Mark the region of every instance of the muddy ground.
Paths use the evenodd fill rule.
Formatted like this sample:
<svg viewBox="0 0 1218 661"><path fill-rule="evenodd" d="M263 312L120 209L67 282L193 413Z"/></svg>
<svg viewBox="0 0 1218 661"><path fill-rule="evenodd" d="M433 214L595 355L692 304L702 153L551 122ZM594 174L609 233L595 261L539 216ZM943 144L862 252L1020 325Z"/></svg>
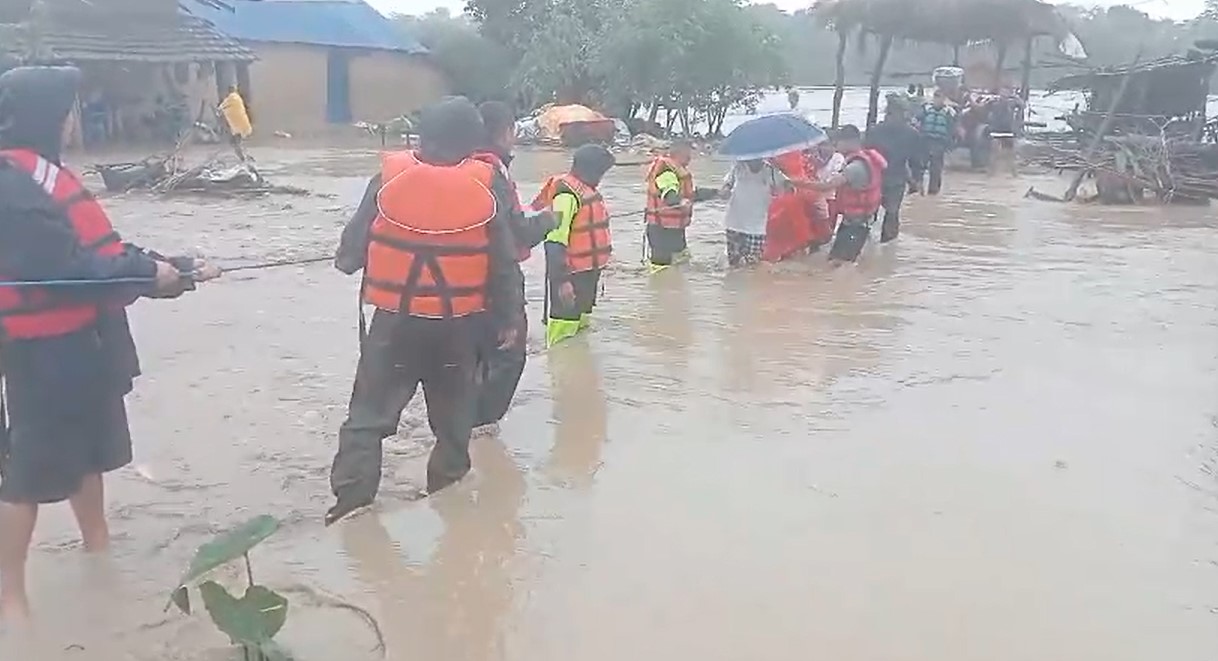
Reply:
<svg viewBox="0 0 1218 661"><path fill-rule="evenodd" d="M204 620L162 613L164 598L197 545L255 513L280 516L285 529L254 556L256 573L273 586L308 584L370 609L384 626L390 659L615 661L620 659L781 660L821 656L860 661L1038 661L1064 659L1211 661L1218 648L1218 237L1213 210L1066 206L1023 199L1029 184L1060 192L1065 184L1045 177L950 176L942 198L909 200L903 237L893 246L871 246L858 266L830 272L821 255L747 272L726 272L717 202L698 210L689 269L651 278L640 269L641 167L624 166L606 184L618 256L593 333L546 355L541 349L539 257L528 264L533 355L512 411L497 433L477 439L474 477L441 497L415 502L430 440L420 400L412 404L390 442L382 497L374 513L324 531L320 517L329 503L327 473L356 361L356 282L323 264L235 274L178 301L136 304L132 317L146 372L129 401L138 462L110 478L115 550L109 561L82 558L66 507L46 510L31 568L38 624L33 646L2 658L181 660L228 658L224 640ZM373 151L265 149L254 152L274 182L309 188L315 196L233 200L129 194L104 200L128 239L167 252L195 250L228 265L328 254L376 162ZM306 659L374 659L373 639L354 616L297 601L283 636ZM565 153L533 151L514 165L525 196L566 163ZM704 181L723 175L723 165L703 159L695 170Z"/></svg>

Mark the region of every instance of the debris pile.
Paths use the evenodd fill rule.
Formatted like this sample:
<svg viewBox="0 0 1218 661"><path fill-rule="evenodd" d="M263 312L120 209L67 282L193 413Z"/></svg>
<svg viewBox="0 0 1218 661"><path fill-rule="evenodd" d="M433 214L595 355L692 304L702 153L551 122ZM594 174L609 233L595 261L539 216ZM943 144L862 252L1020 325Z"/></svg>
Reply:
<svg viewBox="0 0 1218 661"><path fill-rule="evenodd" d="M1031 138L1023 156L1026 161L1057 170L1093 171L1100 183L1151 192L1160 201L1218 199L1218 145L1160 136L1136 135L1109 135L1104 137L1091 157L1085 158L1083 148L1075 138L1058 134L1047 134Z"/></svg>

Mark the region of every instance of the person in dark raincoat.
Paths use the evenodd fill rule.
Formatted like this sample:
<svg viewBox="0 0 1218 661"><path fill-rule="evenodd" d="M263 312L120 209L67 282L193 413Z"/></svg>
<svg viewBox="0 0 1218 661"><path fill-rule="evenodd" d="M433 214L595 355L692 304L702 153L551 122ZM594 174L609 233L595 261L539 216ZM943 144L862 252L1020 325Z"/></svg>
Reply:
<svg viewBox="0 0 1218 661"><path fill-rule="evenodd" d="M470 471L469 441L474 422L477 372L487 324L498 330L499 347L505 349L521 341L520 324L524 308L522 280L508 218L513 210L511 185L500 171L471 157L480 147L486 131L476 107L463 97L451 97L425 110L420 121L420 150L384 154L379 191L372 188L345 231L335 264L348 273L363 267L362 301L377 308L363 342L347 419L339 431L339 445L331 471L331 486L337 502L326 514L327 526L374 501L381 479L383 440L396 433L403 410L422 383L431 428L437 439L427 466L427 491L432 494L461 479ZM371 223L360 223L370 204L375 214ZM357 259L362 243L365 259Z"/></svg>
<svg viewBox="0 0 1218 661"><path fill-rule="evenodd" d="M487 134L487 140L483 147L474 157L489 163L496 167L511 185L513 207L508 217L517 252L517 260L524 263L531 255L532 249L541 243L556 224L553 214L547 211L537 212L524 212L514 183L508 171L513 157L512 152L515 142L515 120L510 108L502 102L488 101L478 106ZM480 374L482 380L475 409L475 426L479 427L496 423L506 415L523 373L527 356L527 314L521 320L521 341L513 345L507 350L499 350L494 339L494 329L490 328L491 336L484 346Z"/></svg>
<svg viewBox="0 0 1218 661"><path fill-rule="evenodd" d="M0 74L0 281L89 281L85 284L0 286L0 370L3 374L6 421L0 436L0 617L20 621L29 615L24 569L40 505L70 500L87 552L102 552L110 545L105 511L103 474L129 464L133 455L124 399L141 371L124 308L142 296L172 298L194 288L193 283L218 276L220 271L198 259L165 257L121 242L100 205L61 162L61 151L72 126L80 73L70 67L20 67Z"/></svg>

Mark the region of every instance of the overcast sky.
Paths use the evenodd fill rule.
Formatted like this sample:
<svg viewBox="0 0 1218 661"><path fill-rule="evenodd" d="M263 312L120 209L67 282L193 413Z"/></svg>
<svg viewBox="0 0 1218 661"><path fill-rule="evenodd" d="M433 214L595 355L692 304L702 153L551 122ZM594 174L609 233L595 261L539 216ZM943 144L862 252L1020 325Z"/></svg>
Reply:
<svg viewBox="0 0 1218 661"><path fill-rule="evenodd" d="M1171 18L1181 20L1192 18L1200 13L1204 4L1204 0L1127 0L1123 2L1116 0L1080 0L1075 4L1107 6L1121 4L1129 4L1154 16ZM445 7L457 13L464 7L464 0L367 0L382 13L424 14L438 7ZM776 5L787 10L801 9L813 4L811 0L770 0Z"/></svg>

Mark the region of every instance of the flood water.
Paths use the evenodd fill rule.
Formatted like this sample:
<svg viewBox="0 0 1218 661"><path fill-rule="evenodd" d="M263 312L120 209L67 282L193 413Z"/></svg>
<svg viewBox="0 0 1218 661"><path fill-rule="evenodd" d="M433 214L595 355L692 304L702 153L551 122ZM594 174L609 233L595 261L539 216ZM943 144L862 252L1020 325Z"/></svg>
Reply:
<svg viewBox="0 0 1218 661"><path fill-rule="evenodd" d="M651 278L640 267L641 167L623 166L606 181L617 254L592 333L547 353L541 350L539 255L527 265L533 353L514 406L497 433L475 438L475 472L466 482L429 500L415 500L430 439L420 396L386 445L386 478L375 511L327 530L320 523L329 501L327 474L356 364L356 282L323 264L235 274L174 302L140 302L132 314L146 372L129 401L138 462L110 478L115 551L109 562L87 562L74 543L67 507L47 508L31 567L38 651L1 657L210 661L233 658L202 614L189 618L160 610L193 550L213 534L259 513L279 515L285 529L253 554L255 576L274 587L305 584L368 609L381 622L391 660L611 661L623 659L937 661L1081 659L1211 661L1218 652L1218 242L1213 210L1066 206L1023 199L1029 185L1060 193L1066 184L1049 178L951 174L940 199L911 199L898 243L869 247L858 265L831 272L820 255L742 273L725 270L719 203L699 208L692 232L693 265ZM125 236L163 251L197 250L227 264L328 253L375 162L373 151L255 151L274 182L303 186L334 197L275 197L251 201L125 196L105 200ZM374 638L353 614L295 597L283 639L307 661L376 659ZM514 165L524 196L567 163L561 152L524 153ZM695 168L703 186L722 175L723 165L704 159Z"/></svg>

